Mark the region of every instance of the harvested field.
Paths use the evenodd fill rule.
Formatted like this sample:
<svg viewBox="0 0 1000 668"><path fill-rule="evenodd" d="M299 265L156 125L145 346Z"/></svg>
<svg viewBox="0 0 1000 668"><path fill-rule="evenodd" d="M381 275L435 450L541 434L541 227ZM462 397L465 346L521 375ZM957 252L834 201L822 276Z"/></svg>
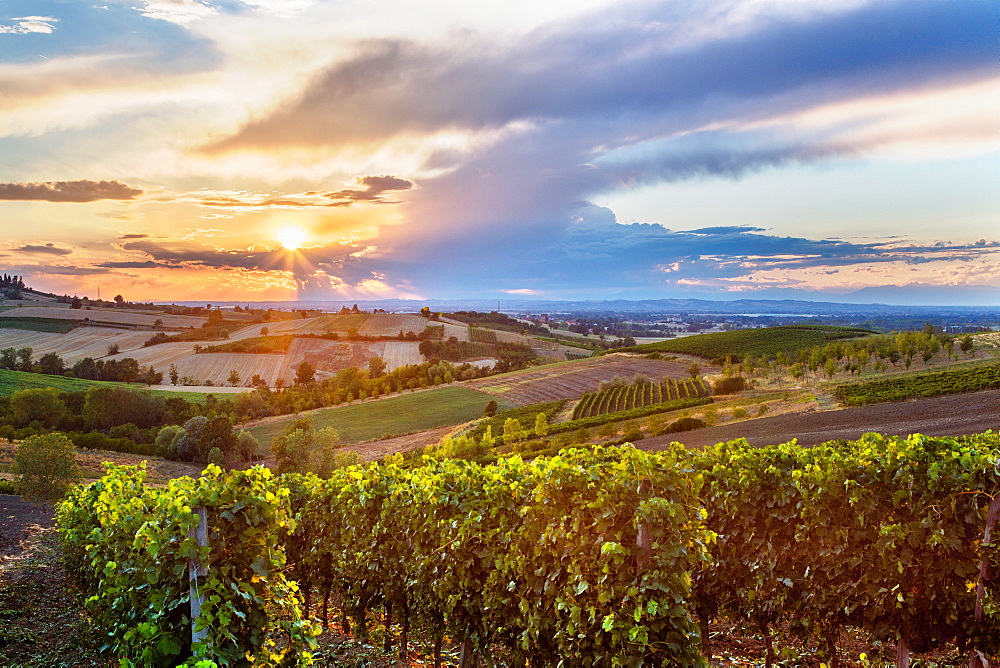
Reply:
<svg viewBox="0 0 1000 668"><path fill-rule="evenodd" d="M415 314L373 314L359 329L359 333L368 336L397 336L401 330L405 333L410 331L419 334L428 323L427 319Z"/></svg>
<svg viewBox="0 0 1000 668"><path fill-rule="evenodd" d="M98 358L106 356L108 346L116 343L123 352L140 348L149 335L147 331L140 332L83 326L63 334L55 334L17 330L0 329L0 349L10 347L31 347L35 360L50 352L55 352L69 365L86 357Z"/></svg>
<svg viewBox="0 0 1000 668"><path fill-rule="evenodd" d="M294 377L295 369L302 361L306 361L314 366L320 377L333 374L341 370L352 367L366 367L369 359L377 354L370 349L371 344L363 343L348 343L332 341L323 339L297 338L293 342L285 359L286 381Z"/></svg>
<svg viewBox="0 0 1000 668"><path fill-rule="evenodd" d="M0 317L35 318L51 318L84 321L88 320L100 323L141 326L151 328L156 320L161 320L165 329L173 328L180 329L199 327L207 321L203 317L172 315L161 313L111 309L71 309L68 305L63 308L54 305L50 307L33 306L0 312Z"/></svg>
<svg viewBox="0 0 1000 668"><path fill-rule="evenodd" d="M620 375L630 380L635 376L641 374L655 380L687 377L688 362L650 359L620 354L611 354L600 357L556 364L470 381L468 386L507 399L520 406L560 399L577 399L587 392L595 392L601 383ZM718 372L716 368L703 365L703 373L708 374Z"/></svg>
<svg viewBox="0 0 1000 668"><path fill-rule="evenodd" d="M403 366L410 365L417 365L424 362L423 356L419 352L419 344L415 342L406 342L388 341L380 344L382 348L380 355L386 364L387 371L391 371Z"/></svg>
<svg viewBox="0 0 1000 668"><path fill-rule="evenodd" d="M225 385L230 373L235 368L241 377L241 385L247 385L252 375L257 374L272 386L279 376L290 382L292 377L287 371L285 363L287 357L283 355L226 353L218 353L194 354L192 343L177 342L161 344L132 351L119 353L115 358L133 357L142 365L150 365L167 376L171 364L175 365L181 378L188 377L199 385L209 380L215 385Z"/></svg>

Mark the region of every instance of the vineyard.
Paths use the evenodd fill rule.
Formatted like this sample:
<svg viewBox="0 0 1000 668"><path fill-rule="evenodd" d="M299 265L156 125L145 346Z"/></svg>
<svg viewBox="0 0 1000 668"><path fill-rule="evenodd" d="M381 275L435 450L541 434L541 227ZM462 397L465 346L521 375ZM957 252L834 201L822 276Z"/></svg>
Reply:
<svg viewBox="0 0 1000 668"><path fill-rule="evenodd" d="M985 541L1000 509L1000 436L988 433L959 439L868 435L855 442L836 441L809 448L788 444L755 449L740 440L693 452L678 445L654 454L629 447L572 450L526 462L514 456L486 466L463 460L427 460L415 469L390 461L335 470L329 479L295 475L274 479L264 470L223 472L211 466L202 479L173 481L165 488L147 487L141 469L112 467L105 479L72 492L57 512L65 566L84 592L87 609L106 639L105 658L145 665L170 665L193 660L308 663L320 629L334 627L367 641L373 620L393 621L398 659L440 663L444 639L452 638L489 665L707 666L716 640L705 629L720 617L756 630L773 664L775 631L797 635L810 647L806 656L784 656L801 665L806 657L837 665L844 657L837 645L847 629L874 642L868 660L878 663L951 645L995 659L1000 646L999 582L984 575L1000 561L998 544ZM206 538L199 539L197 506L205 506ZM203 603L196 617L188 600L199 593ZM419 638L425 651L417 658L411 641Z"/></svg>
<svg viewBox="0 0 1000 668"><path fill-rule="evenodd" d="M846 406L859 406L890 402L902 401L908 399L971 392L985 389L1000 388L1000 365L993 364L974 368L948 370L854 383L839 386L835 391L837 398Z"/></svg>
<svg viewBox="0 0 1000 668"><path fill-rule="evenodd" d="M619 349L624 352L648 353L652 352L686 354L720 362L728 357L735 361L748 357L773 357L779 353L790 353L840 340L860 338L876 333L870 330L846 327L806 325L740 330L696 335Z"/></svg>
<svg viewBox="0 0 1000 668"><path fill-rule="evenodd" d="M578 399L586 393L597 391L601 382L609 381L618 376L631 378L637 375L652 377L681 378L686 375L689 364L676 361L613 354L545 366L471 381L470 387L508 399L522 406L561 399ZM711 373L711 369L705 367L704 372Z"/></svg>
<svg viewBox="0 0 1000 668"><path fill-rule="evenodd" d="M641 382L607 388L595 393L585 393L574 409L573 420L635 409L685 398L700 398L709 396L710 390L701 377L695 378L671 378L658 382Z"/></svg>
<svg viewBox="0 0 1000 668"><path fill-rule="evenodd" d="M479 343L495 344L498 342L496 332L485 328L470 326L468 328L468 333L469 341Z"/></svg>

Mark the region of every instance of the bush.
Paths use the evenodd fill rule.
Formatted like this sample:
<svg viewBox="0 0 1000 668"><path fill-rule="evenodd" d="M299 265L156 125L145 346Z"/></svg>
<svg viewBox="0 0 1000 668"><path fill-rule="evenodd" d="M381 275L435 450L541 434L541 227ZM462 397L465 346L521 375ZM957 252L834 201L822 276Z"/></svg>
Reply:
<svg viewBox="0 0 1000 668"><path fill-rule="evenodd" d="M704 428L708 425L702 420L697 418L687 417L683 417L671 423L664 429L662 433L667 434L684 432Z"/></svg>
<svg viewBox="0 0 1000 668"><path fill-rule="evenodd" d="M4 479L0 479L0 494L17 495L17 488L15 482L11 480Z"/></svg>
<svg viewBox="0 0 1000 668"><path fill-rule="evenodd" d="M734 394L743 391L747 388L747 384L746 379L741 376L732 376L722 378L712 383L713 395L720 395Z"/></svg>
<svg viewBox="0 0 1000 668"><path fill-rule="evenodd" d="M30 437L19 445L15 457L16 472L19 477L17 483L18 492L24 499L43 501L52 501L63 497L80 476L73 442L63 434L56 432L48 434Z"/></svg>

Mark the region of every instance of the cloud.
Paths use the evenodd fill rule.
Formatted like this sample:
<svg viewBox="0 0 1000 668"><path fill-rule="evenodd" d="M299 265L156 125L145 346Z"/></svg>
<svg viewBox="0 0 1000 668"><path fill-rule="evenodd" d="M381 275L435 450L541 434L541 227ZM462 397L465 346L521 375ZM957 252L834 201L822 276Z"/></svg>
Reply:
<svg viewBox="0 0 1000 668"><path fill-rule="evenodd" d="M142 239L147 238L150 236L147 234L130 233L128 234L124 234L119 237L120 240L125 240Z"/></svg>
<svg viewBox="0 0 1000 668"><path fill-rule="evenodd" d="M217 14L217 9L196 0L143 0L136 8L146 17L183 25Z"/></svg>
<svg viewBox="0 0 1000 668"><path fill-rule="evenodd" d="M25 245L12 249L12 251L35 254L45 254L63 256L71 254L73 250L57 247L52 243L48 243L44 245Z"/></svg>
<svg viewBox="0 0 1000 668"><path fill-rule="evenodd" d="M142 269L162 267L167 268L174 266L168 263L162 263L148 260L146 261L129 261L105 262L97 264L98 267L113 269Z"/></svg>
<svg viewBox="0 0 1000 668"><path fill-rule="evenodd" d="M11 19L14 25L0 25L0 34L23 34L36 33L51 34L55 28L54 24L60 19L46 16L28 16Z"/></svg>
<svg viewBox="0 0 1000 668"><path fill-rule="evenodd" d="M333 64L301 95L267 117L249 122L239 132L211 147L216 150L276 146L346 146L359 141L384 141L385 137L505 127L511 124L602 120L634 129L654 119L656 133L667 133L704 123L756 117L763 112L788 111L880 91L907 90L950 79L987 78L995 74L994 14L988 3L960 3L921 0L907 3L873 3L848 11L821 14L807 19L780 18L743 33L708 37L695 44L685 43L679 34L686 28L671 5L634 6L629 19L617 14L588 17L590 25L575 21L553 29L535 31L512 45L498 44L488 37L475 36L438 48L399 40L372 41L360 45L356 56ZM689 18L690 22L717 20L718 8L705 8L706 16Z"/></svg>
<svg viewBox="0 0 1000 668"><path fill-rule="evenodd" d="M134 188L116 180L106 181L76 180L78 181L68 181L33 183L0 183L0 200L33 200L38 201L83 203L109 199L118 200L133 200L144 192L140 189Z"/></svg>
<svg viewBox="0 0 1000 668"><path fill-rule="evenodd" d="M147 239L130 241L120 245L122 251L142 254L147 260L107 262L99 266L111 268L212 268L228 270L247 270L288 272L302 288L320 276L333 277L345 284L355 285L372 279L376 273L363 258L369 246L353 242L333 243L322 246L302 248L291 251L280 248L275 250L256 246L249 249L223 249L184 239Z"/></svg>
<svg viewBox="0 0 1000 668"><path fill-rule="evenodd" d="M394 176L383 175L381 176L369 176L357 177L355 181L357 185L364 186L364 190L347 189L325 194L327 198L338 201L347 202L381 202L384 194L388 192L409 190L415 186L412 181Z"/></svg>
<svg viewBox="0 0 1000 668"><path fill-rule="evenodd" d="M371 203L375 204L398 203L384 198L387 193L409 190L415 187L415 182L390 175L354 177L353 183L362 188L349 188L336 191L311 191L302 193L266 194L241 191L216 191L204 190L178 195L166 195L156 198L160 201L187 202L204 207L230 209L242 212L258 211L269 209L313 209L349 207L357 203Z"/></svg>

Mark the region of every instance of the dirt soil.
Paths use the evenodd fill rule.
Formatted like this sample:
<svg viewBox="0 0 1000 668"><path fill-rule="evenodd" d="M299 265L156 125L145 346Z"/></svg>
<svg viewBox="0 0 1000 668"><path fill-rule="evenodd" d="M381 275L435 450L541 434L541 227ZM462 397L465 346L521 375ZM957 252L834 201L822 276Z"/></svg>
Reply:
<svg viewBox="0 0 1000 668"><path fill-rule="evenodd" d="M1000 390L987 390L974 393L921 399L904 402L826 411L811 411L761 418L684 433L649 438L637 443L637 447L648 450L661 450L671 442L678 441L690 447L704 447L743 437L752 445L762 446L787 442L794 438L802 445L814 445L835 439L856 439L865 433L874 432L895 435L923 434L931 436L956 436L1000 429Z"/></svg>
<svg viewBox="0 0 1000 668"><path fill-rule="evenodd" d="M21 553L21 543L44 528L54 527L53 510L51 505L44 506L25 502L18 496L0 494L0 565L5 560Z"/></svg>
<svg viewBox="0 0 1000 668"><path fill-rule="evenodd" d="M59 553L58 538L53 528L53 507L26 503L16 496L0 495L0 621L0 666L99 666L91 632L85 623L79 602L58 562Z"/></svg>

